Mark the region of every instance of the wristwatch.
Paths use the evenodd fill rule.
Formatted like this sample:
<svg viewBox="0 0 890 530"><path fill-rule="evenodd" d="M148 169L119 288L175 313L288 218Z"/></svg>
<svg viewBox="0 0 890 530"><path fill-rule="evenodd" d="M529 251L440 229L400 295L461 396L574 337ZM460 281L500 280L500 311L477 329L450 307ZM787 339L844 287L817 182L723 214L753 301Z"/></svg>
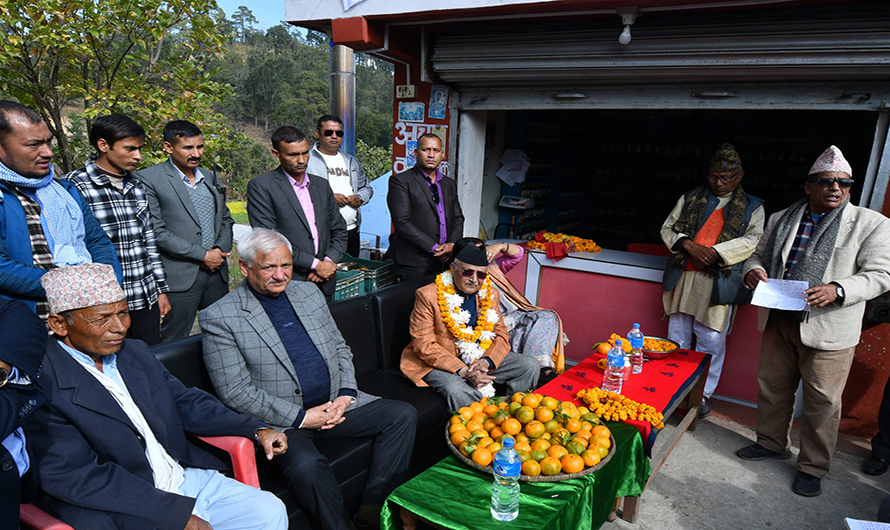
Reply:
<svg viewBox="0 0 890 530"><path fill-rule="evenodd" d="M836 286L836 291L838 304L843 303L845 296L844 290L842 286L838 284L833 282L832 284Z"/></svg>
<svg viewBox="0 0 890 530"><path fill-rule="evenodd" d="M10 372L4 368L0 368L0 388L1 388L7 383L9 378Z"/></svg>

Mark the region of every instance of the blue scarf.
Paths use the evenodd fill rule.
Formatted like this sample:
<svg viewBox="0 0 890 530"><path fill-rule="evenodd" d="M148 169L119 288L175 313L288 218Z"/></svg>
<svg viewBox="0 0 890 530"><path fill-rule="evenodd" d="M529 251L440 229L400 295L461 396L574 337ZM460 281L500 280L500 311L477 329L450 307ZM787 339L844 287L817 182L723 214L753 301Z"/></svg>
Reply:
<svg viewBox="0 0 890 530"><path fill-rule="evenodd" d="M86 246L83 213L74 197L60 184L53 180L54 171L51 165L49 175L39 179L26 178L22 176L0 163L0 179L23 188L35 189L37 200L41 207L41 223L56 266L60 267L92 262L92 258Z"/></svg>

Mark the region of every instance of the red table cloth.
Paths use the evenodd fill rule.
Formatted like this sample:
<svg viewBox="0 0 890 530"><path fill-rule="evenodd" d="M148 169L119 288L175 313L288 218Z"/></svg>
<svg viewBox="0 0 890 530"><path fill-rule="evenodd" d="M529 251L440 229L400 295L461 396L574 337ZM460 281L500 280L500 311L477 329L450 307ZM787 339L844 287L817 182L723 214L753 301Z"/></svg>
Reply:
<svg viewBox="0 0 890 530"><path fill-rule="evenodd" d="M696 377L708 368L710 355L699 352L681 349L674 352L663 359L646 361L641 373L633 375L624 383L621 394L635 401L649 405L663 413L674 405L687 391ZM556 379L538 389L538 393L551 396L562 401L572 401L579 405L584 405L574 397L582 389L601 386L604 372L596 366L598 360L604 357L597 355L591 355ZM658 431L648 422L632 420L625 421L640 430L647 452L650 456Z"/></svg>

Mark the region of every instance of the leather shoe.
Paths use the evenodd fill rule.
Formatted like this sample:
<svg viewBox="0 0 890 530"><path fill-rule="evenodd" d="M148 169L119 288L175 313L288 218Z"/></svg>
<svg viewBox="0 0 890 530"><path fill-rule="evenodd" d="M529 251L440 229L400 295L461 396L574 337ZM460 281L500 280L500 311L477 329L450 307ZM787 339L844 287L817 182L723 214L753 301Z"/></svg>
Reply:
<svg viewBox="0 0 890 530"><path fill-rule="evenodd" d="M799 495L807 497L813 497L821 494L821 479L805 472L798 471L796 478L792 486L792 491Z"/></svg>
<svg viewBox="0 0 890 530"><path fill-rule="evenodd" d="M698 415L698 419L703 419L709 416L711 412L711 409L709 405L709 397L703 397L700 406Z"/></svg>
<svg viewBox="0 0 890 530"><path fill-rule="evenodd" d="M862 471L866 474L876 476L884 474L888 469L888 463L885 459L872 455L862 463Z"/></svg>
<svg viewBox="0 0 890 530"><path fill-rule="evenodd" d="M784 460L788 459L792 456L790 451L782 453L769 450L760 445L755 443L755 444L745 447L737 451L737 456L745 460L756 461L772 458Z"/></svg>

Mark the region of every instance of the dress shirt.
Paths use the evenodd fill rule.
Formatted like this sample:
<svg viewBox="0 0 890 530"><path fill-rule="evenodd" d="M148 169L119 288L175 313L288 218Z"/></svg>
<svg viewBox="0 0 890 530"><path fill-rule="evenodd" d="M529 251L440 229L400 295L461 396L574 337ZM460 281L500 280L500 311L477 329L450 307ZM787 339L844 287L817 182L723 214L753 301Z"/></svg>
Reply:
<svg viewBox="0 0 890 530"><path fill-rule="evenodd" d="M310 183L308 174L304 172L302 181L298 182L296 179L286 172L284 172L288 178L294 190L296 196L302 208L308 222L314 246L315 255L317 256L318 252L318 231L313 203L308 188ZM311 267L312 271L316 268L319 262L318 258L314 258ZM325 260L330 260L326 256Z"/></svg>
<svg viewBox="0 0 890 530"><path fill-rule="evenodd" d="M185 185L191 188L196 188L204 179L203 175L198 168L194 169L195 176L195 180L194 184L191 183L189 178L174 164L172 164L180 176L182 180Z"/></svg>
<svg viewBox="0 0 890 530"><path fill-rule="evenodd" d="M132 398L126 385L117 368L115 354L102 356L102 372L97 369L92 358L59 340L59 345L105 387L143 437L145 446L145 454L153 473L153 478L155 487L169 493L179 493L179 488L185 480L183 468L166 450L158 441L142 413Z"/></svg>
<svg viewBox="0 0 890 530"><path fill-rule="evenodd" d="M21 427L14 431L2 441L2 444L14 459L20 476L23 476L29 468L30 461L27 453L25 435ZM24 374L20 375L15 367L11 368L7 384L30 385L31 383L30 378Z"/></svg>
<svg viewBox="0 0 890 530"><path fill-rule="evenodd" d="M444 202L442 198L442 191L440 182L444 176L437 168L435 177L432 182L425 174L425 181L430 188L430 193L434 196L440 197L436 205L436 209L439 221L439 242L429 250L430 253L434 253L437 247L447 242L447 232L446 217L444 207ZM434 187L436 188L436 193L432 192Z"/></svg>

